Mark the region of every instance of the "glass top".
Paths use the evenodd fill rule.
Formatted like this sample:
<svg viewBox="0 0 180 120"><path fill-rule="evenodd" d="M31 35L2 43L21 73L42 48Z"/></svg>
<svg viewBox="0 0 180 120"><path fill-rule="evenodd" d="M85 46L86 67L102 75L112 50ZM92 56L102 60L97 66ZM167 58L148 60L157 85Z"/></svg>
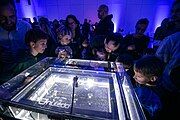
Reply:
<svg viewBox="0 0 180 120"><path fill-rule="evenodd" d="M50 111L54 111L71 114L85 116L102 118L111 119L118 119L118 112L117 105L112 105L117 103L113 101L116 101L113 83L113 79L115 79L115 73L100 72L96 72L89 70L82 70L72 69L60 68L50 67L38 77L37 76L36 80L29 85L13 98L12 101L18 102L22 104L29 105L33 106L40 109L45 109ZM77 79L76 84L74 80L74 79Z"/></svg>
<svg viewBox="0 0 180 120"><path fill-rule="evenodd" d="M102 71L113 72L115 67L115 66L112 62L102 61L87 60L73 59L68 59L65 61L59 60L61 59L50 57L48 57L40 61L34 65L25 70L21 73L11 79L7 82L0 86L0 98L6 99L10 99L13 96L28 84L32 81L43 72L48 68L51 66L54 67L67 68L78 69L91 70L98 71Z"/></svg>
<svg viewBox="0 0 180 120"><path fill-rule="evenodd" d="M0 86L0 100L8 102L9 101L14 104L17 104L22 107L22 105L29 106L29 108L39 109L43 108L57 113L82 115L91 117L94 115L99 118L108 119L117 119L115 118L124 119L128 118L139 119L144 118L143 112L136 95L132 87L130 80L121 64L105 61L84 60L74 59L68 59L65 61L56 58L48 57L25 70L7 82ZM78 82L73 82L76 78ZM72 87L73 85L78 87Z"/></svg>

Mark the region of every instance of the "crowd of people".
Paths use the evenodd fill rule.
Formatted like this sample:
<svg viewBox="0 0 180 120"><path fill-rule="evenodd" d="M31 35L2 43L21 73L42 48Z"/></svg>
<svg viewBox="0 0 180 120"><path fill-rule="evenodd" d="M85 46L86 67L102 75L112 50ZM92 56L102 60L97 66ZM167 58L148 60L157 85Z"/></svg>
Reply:
<svg viewBox="0 0 180 120"><path fill-rule="evenodd" d="M28 23L25 21L17 19L17 12L14 3L9 0L1 0L0 3L0 84L2 84L32 65L46 57L58 57L62 59L74 58L75 59L101 60L106 61L119 62L123 65L130 77L137 95L148 119L161 119L169 116L173 117L178 116L178 109L180 106L179 92L180 94L180 79L178 76L180 64L180 1L175 1L172 7L171 17L163 20L161 26L157 28L153 38L162 42L157 48L149 48L148 45L150 42L150 37L144 34L150 21L146 18L142 18L138 20L135 26L135 32L122 37L121 33L114 33L114 24L112 21L113 15L109 13L108 6L103 4L98 7L98 17L100 21L92 26L90 20L85 19L82 25L74 15L67 15L66 20L59 20L49 21L48 18L42 17L37 20L34 16L34 23Z"/></svg>

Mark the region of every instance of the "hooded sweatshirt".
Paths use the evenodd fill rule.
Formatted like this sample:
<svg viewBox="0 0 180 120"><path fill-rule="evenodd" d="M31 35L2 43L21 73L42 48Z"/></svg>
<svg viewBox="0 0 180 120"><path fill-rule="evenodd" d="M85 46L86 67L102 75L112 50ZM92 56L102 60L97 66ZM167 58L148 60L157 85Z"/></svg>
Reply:
<svg viewBox="0 0 180 120"><path fill-rule="evenodd" d="M113 33L114 29L114 23L112 21L113 15L111 14L112 15L107 15L104 19L100 20L100 21L96 27L95 31L95 35L107 35Z"/></svg>

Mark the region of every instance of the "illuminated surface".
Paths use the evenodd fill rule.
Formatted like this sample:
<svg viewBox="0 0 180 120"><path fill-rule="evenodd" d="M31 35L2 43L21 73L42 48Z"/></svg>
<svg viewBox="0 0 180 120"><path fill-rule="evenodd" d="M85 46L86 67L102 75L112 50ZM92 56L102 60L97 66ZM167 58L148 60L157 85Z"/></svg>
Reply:
<svg viewBox="0 0 180 120"><path fill-rule="evenodd" d="M15 97L13 100L22 103L30 104L37 107L39 107L38 106L44 109L45 109L64 112L76 114L106 118L116 118L118 115L118 110L116 105L112 105L116 100L111 96L115 96L114 88L112 82L113 84L113 78L115 77L115 73L97 72L86 70L71 69L50 67L37 78L36 78L35 82L28 86L21 92L17 95ZM77 86L75 86L74 97L73 99L72 95L73 97L73 80L76 76L78 77L77 84ZM113 103L112 103L111 99L114 99ZM72 104L72 99L73 101L73 107Z"/></svg>
<svg viewBox="0 0 180 120"><path fill-rule="evenodd" d="M32 101L35 101L39 103L37 104L43 105L47 105L62 108L68 109L71 107L72 93L73 87L72 89L73 81L73 75L62 74L52 73L46 80L36 92L31 95L29 99ZM110 111L111 105L109 108L110 103L109 96L109 87L108 82L97 82L97 80L107 81L105 79L97 77L92 78L80 76L77 77L79 77L78 82L78 87L76 88L75 95L74 104L75 102L75 108L85 109L92 110L110 112L111 110Z"/></svg>
<svg viewBox="0 0 180 120"><path fill-rule="evenodd" d="M25 120L46 120L53 119L52 117L59 117L54 119L70 119L74 120L81 119L92 119L99 120L105 119L112 120L124 120L128 119L135 120L144 120L146 119L136 95L133 90L130 81L130 79L125 72L121 64L117 63L112 63L100 61L82 60L73 60L71 59L67 61L72 61L74 66L65 64L58 64L59 59L47 58L32 66L6 83L0 87L0 99L6 100L5 104L11 112L13 117ZM93 65L107 69L109 71L98 71L92 67ZM33 81L29 82L28 84L22 85L23 81L26 81L26 77L32 77Z"/></svg>

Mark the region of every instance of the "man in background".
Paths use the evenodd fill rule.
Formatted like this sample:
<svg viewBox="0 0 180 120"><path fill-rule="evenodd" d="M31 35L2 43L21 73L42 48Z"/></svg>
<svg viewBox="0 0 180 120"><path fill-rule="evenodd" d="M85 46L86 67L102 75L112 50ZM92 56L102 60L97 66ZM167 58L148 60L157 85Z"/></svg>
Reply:
<svg viewBox="0 0 180 120"><path fill-rule="evenodd" d="M112 34L114 30L114 23L112 21L113 16L112 14L108 15L109 9L107 5L106 5L103 4L99 6L98 11L98 17L100 20L96 27L95 28L95 32L94 30L95 35L105 35L105 36L109 34Z"/></svg>

